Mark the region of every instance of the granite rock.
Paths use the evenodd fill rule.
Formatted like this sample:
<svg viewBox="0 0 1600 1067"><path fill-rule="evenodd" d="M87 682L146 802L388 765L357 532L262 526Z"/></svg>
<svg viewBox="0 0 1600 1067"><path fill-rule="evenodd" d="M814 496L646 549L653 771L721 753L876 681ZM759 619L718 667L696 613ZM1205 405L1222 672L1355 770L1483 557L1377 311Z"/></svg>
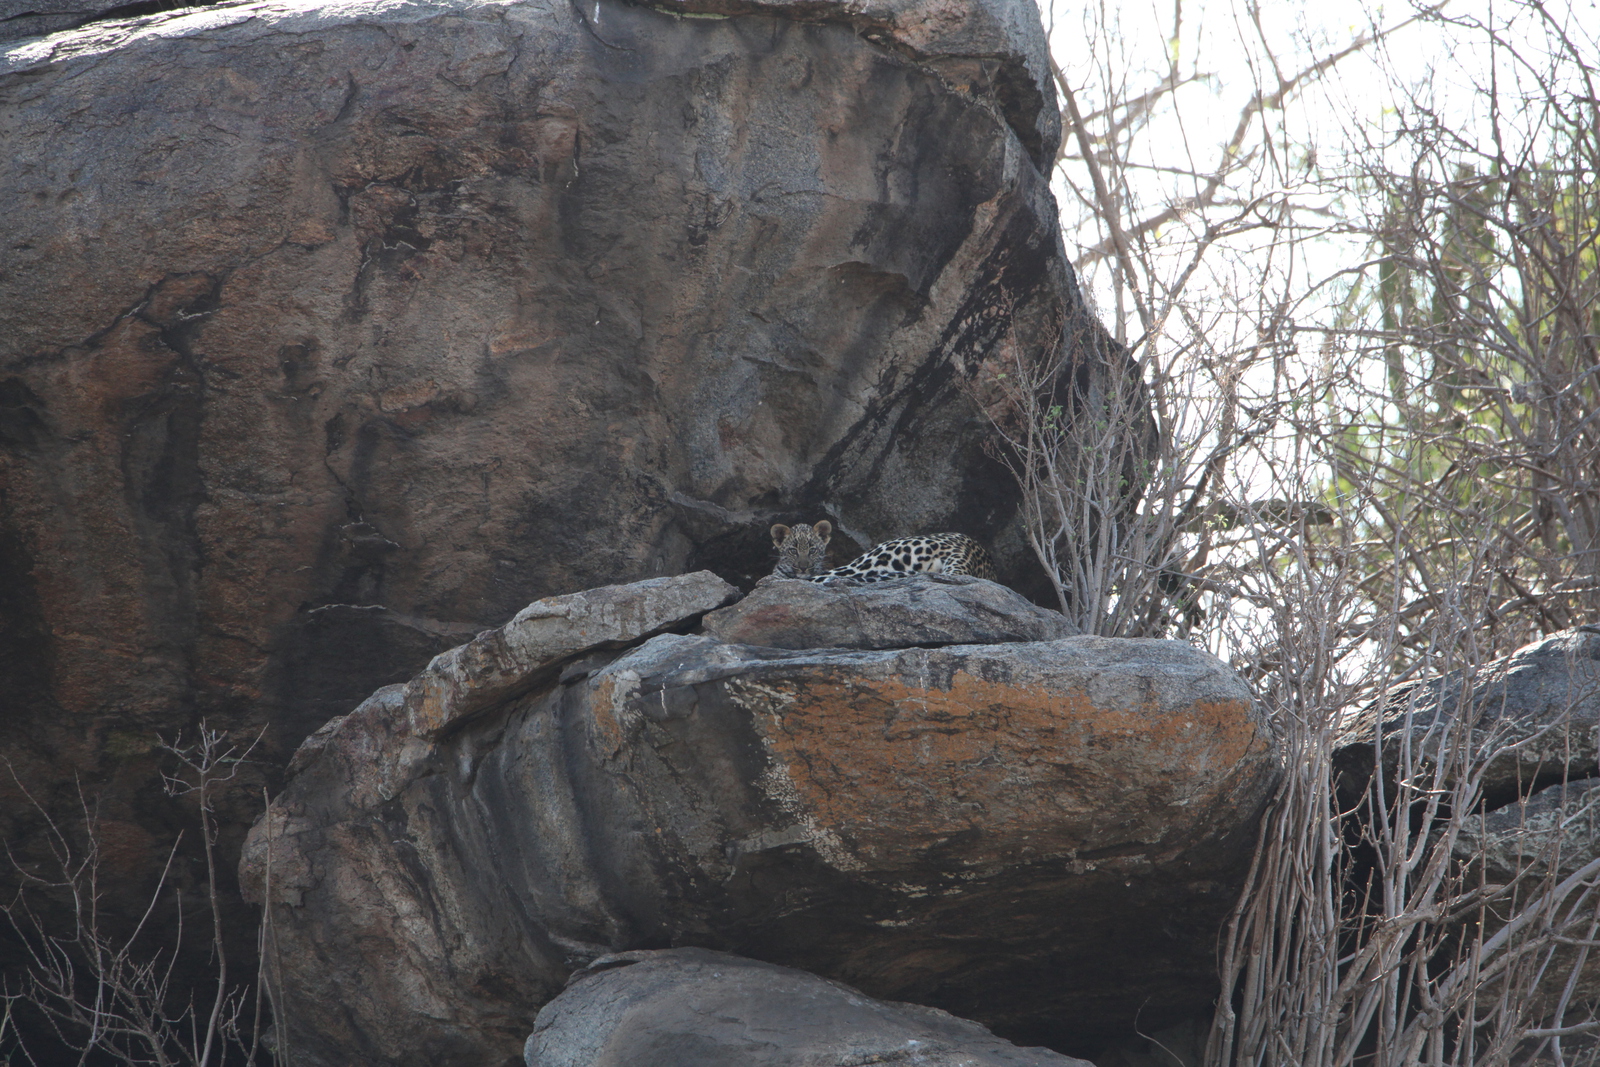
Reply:
<svg viewBox="0 0 1600 1067"><path fill-rule="evenodd" d="M612 0L267 0L147 14L0 44L0 201L9 206L0 254L0 680L8 726L0 753L64 821L77 817L74 781L94 792L102 818L148 846L107 851L103 907L136 921L176 831L193 814L162 794L159 741L206 724L260 744L220 797L221 847L229 855L303 738L535 599L704 568L745 587L771 568L769 524L826 514L858 544L918 529L963 528L989 541L1003 569L1023 566L1014 486L983 450L985 427L968 387L1003 352L1044 352L1081 305L1047 185L1058 127L1037 9L1030 0L765 3L720 13L712 3L638 4ZM47 862L28 801L0 779L0 833L26 862ZM252 914L228 892L236 961L253 952ZM193 832L175 862L187 880L206 877ZM83 18L100 10L45 1L27 9Z"/></svg>
<svg viewBox="0 0 1600 1067"><path fill-rule="evenodd" d="M985 1028L932 1008L874 1000L844 985L798 971L699 948L633 952L603 957L575 974L564 992L541 1010L525 1048L525 1067L809 1067L824 1064L910 1063L923 1067L1094 1067L1089 1063L1037 1048L1021 1048L993 1036Z"/></svg>
<svg viewBox="0 0 1600 1067"><path fill-rule="evenodd" d="M693 945L803 969L885 999L913 1001L974 1019L1010 1041L1084 1051L1113 1035L1190 1016L1215 998L1214 940L1247 871L1255 824L1279 775L1281 752L1242 682L1211 656L1177 642L1093 638L872 650L787 650L666 632L630 649L579 655L527 688L495 675L500 697L448 732L415 733L404 687L393 686L329 729L249 837L241 877L253 899L267 901L283 964L296 1062L332 1065L353 1057L398 1064L493 1061L513 1053L573 970L614 952Z"/></svg>
<svg viewBox="0 0 1600 1067"><path fill-rule="evenodd" d="M833 647L875 649L941 645L1049 640L1073 635L1074 629L1061 613L1038 607L1003 585L971 576L925 575L863 585L825 584L770 577L737 603L706 616L704 632L724 642L792 649Z"/></svg>

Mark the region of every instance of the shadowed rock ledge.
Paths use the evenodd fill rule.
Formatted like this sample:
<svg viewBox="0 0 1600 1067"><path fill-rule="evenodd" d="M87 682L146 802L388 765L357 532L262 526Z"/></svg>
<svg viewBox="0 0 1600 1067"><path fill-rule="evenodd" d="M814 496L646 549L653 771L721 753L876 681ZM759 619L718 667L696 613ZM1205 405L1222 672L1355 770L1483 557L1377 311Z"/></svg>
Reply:
<svg viewBox="0 0 1600 1067"><path fill-rule="evenodd" d="M1469 913L1466 924L1479 924L1493 938L1520 907L1550 923L1551 916L1588 914L1594 905L1583 903L1600 871L1600 627L1588 625L1547 636L1470 672L1458 670L1396 688L1385 701L1353 710L1342 722L1334 763L1346 811L1353 808L1380 765L1391 796L1400 766L1406 765L1425 783L1442 766L1446 780L1459 772L1461 746L1474 750L1482 807L1464 820L1447 845L1471 885L1497 887L1482 910ZM1543 1012L1565 1001L1571 1007L1600 999L1600 960L1581 943L1591 935L1582 935L1554 948L1550 959L1541 961L1535 999ZM1479 995L1489 998L1504 979L1491 968ZM1543 893L1551 896L1538 910L1527 903Z"/></svg>

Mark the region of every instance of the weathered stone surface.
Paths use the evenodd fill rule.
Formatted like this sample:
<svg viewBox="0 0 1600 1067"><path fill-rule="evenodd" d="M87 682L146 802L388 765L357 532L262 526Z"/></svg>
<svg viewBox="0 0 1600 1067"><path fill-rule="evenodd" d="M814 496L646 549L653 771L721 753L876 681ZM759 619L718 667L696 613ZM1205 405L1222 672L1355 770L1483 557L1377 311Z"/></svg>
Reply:
<svg viewBox="0 0 1600 1067"><path fill-rule="evenodd" d="M566 991L541 1009L525 1050L526 1067L804 1067L826 1064L908 1063L928 1067L1093 1067L1089 1063L1037 1048L1023 1049L995 1037L982 1027L933 1008L874 1000L844 985L801 972L702 949L630 952L603 957L575 974Z"/></svg>
<svg viewBox="0 0 1600 1067"><path fill-rule="evenodd" d="M0 261L0 682L8 723L0 751L28 782L61 784L68 819L74 779L99 796L102 816L148 833L153 844L108 858L106 906L137 916L183 808L161 796L154 742L205 720L243 739L266 733L223 807L230 850L290 752L317 727L536 598L705 567L746 585L771 567L769 524L828 514L858 543L924 529L962 528L990 542L1003 566L1025 555L1009 528L1015 490L989 458L965 383L1002 347L1039 352L1080 304L1061 246L1047 180L1056 127L1037 11L1029 0L771 4L731 17L693 18L621 0L286 0L175 11L0 46L0 202L8 205ZM20 796L0 780L0 838L27 841Z"/></svg>
<svg viewBox="0 0 1600 1067"><path fill-rule="evenodd" d="M1392 771L1401 740L1408 730L1417 758L1426 759L1438 751L1443 724L1470 717L1475 745L1490 743L1505 750L1493 759L1483 777L1483 791L1491 808L1511 803L1531 789L1557 779L1582 779L1597 774L1597 747L1600 743L1600 631L1586 627L1555 634L1475 671L1463 703L1461 671L1411 686L1394 694L1382 708L1367 706L1342 723L1336 764L1354 787L1365 781L1374 765L1374 736L1380 720L1386 763Z"/></svg>
<svg viewBox="0 0 1600 1067"><path fill-rule="evenodd" d="M116 17L117 10L143 7L146 11L156 9L137 0L0 0L0 42L53 33L75 27L97 18ZM181 5L170 1L164 4L168 11Z"/></svg>
<svg viewBox="0 0 1600 1067"><path fill-rule="evenodd" d="M307 738L290 761L289 772L296 773L315 760L341 729L362 737L371 760L351 782L351 798L359 803L391 798L420 767L426 767L436 754L432 742L481 711L501 705L554 680L556 672L584 653L623 647L670 628L688 625L738 595L736 590L709 572L649 580L548 598L523 608L511 621L437 657L409 683L384 687L347 716L336 717Z"/></svg>
<svg viewBox="0 0 1600 1067"><path fill-rule="evenodd" d="M664 10L729 14L766 13L803 20L845 21L871 40L898 47L933 65L947 77L982 88L1002 105L1019 137L1037 163L1050 157L1063 132L1053 95L1053 84L1047 40L1039 31L1034 5L1008 0L858 0L829 12L810 0L662 0Z"/></svg>
<svg viewBox="0 0 1600 1067"><path fill-rule="evenodd" d="M1558 880L1567 877L1600 856L1600 777L1548 786L1522 801L1464 820L1453 852L1460 861L1482 866L1489 881L1504 884L1520 879L1540 881L1554 875Z"/></svg>
<svg viewBox="0 0 1600 1067"><path fill-rule="evenodd" d="M1348 799L1367 787L1377 763L1374 738L1381 727L1384 773L1394 776L1402 746L1408 739L1416 766L1430 774L1442 743L1470 741L1476 753L1494 752L1482 774L1483 813L1464 818L1452 853L1470 882L1513 886L1510 898L1491 900L1481 917L1490 940L1533 893L1560 882L1600 856L1596 810L1600 803L1600 778L1596 778L1600 722L1600 630L1582 626L1536 642L1477 670L1465 685L1462 671L1397 691L1382 708L1366 707L1343 723L1335 764ZM1576 961L1576 950L1562 948L1547 963L1548 977L1539 988L1545 1010L1555 1010ZM1591 957L1574 990L1575 1004L1600 997L1600 964ZM1562 908L1570 908L1579 897L1568 896ZM1494 995L1492 978L1483 993ZM1470 722L1470 734L1458 726Z"/></svg>
<svg viewBox="0 0 1600 1067"><path fill-rule="evenodd" d="M284 960L297 1062L490 1062L516 1048L573 968L613 951L693 944L800 967L887 998L918 1001L976 1019L1011 1040L1087 1050L1112 1033L1202 1010L1214 995L1214 936L1243 879L1256 819L1278 773L1278 754L1243 684L1211 656L1177 643L1081 637L1045 642L866 651L784 651L668 633L618 657L574 661L556 682L475 718L409 756L398 687L380 694L333 730L252 833L241 877L261 896L270 845L272 917Z"/></svg>
<svg viewBox="0 0 1600 1067"><path fill-rule="evenodd" d="M1587 926L1594 913L1594 905L1582 906L1582 895L1600 879L1600 871L1591 868L1600 860L1600 777L1551 785L1522 800L1465 820L1452 852L1458 861L1469 868L1470 884L1491 883L1513 887L1510 898L1491 902L1485 913L1486 934L1492 937L1510 916L1528 907L1529 899L1568 884L1553 914L1579 919L1578 928L1565 931L1565 935L1579 941L1594 936ZM1579 950L1572 946L1558 947L1547 965L1548 976L1538 987L1544 1011L1554 1011L1560 1003L1574 969L1579 963ZM1591 948L1571 992L1569 1006L1574 1008L1600 998L1600 964Z"/></svg>
<svg viewBox="0 0 1600 1067"><path fill-rule="evenodd" d="M0 41L4 41L50 33L75 26L116 6L119 0L0 0Z"/></svg>
<svg viewBox="0 0 1600 1067"><path fill-rule="evenodd" d="M1074 629L1061 613L1040 608L998 583L967 576L928 575L860 586L825 585L790 579L768 579L736 604L711 613L704 621L704 632L724 642L790 649L825 648L883 649L938 645L1050 640L1074 635Z"/></svg>
<svg viewBox="0 0 1600 1067"><path fill-rule="evenodd" d="M503 703L541 684L548 672L580 653L603 648L622 648L642 638L694 620L738 597L736 589L707 570L691 574L607 587L541 600L523 609L509 623L435 658L425 671L406 685L402 703L410 734L429 739L463 722L477 711Z"/></svg>

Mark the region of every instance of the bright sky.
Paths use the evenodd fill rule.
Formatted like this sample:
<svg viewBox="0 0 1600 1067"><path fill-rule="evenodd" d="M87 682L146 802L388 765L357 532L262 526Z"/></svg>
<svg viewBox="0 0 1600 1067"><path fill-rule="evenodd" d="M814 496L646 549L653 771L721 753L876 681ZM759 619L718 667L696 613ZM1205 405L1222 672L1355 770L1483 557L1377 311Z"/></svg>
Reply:
<svg viewBox="0 0 1600 1067"><path fill-rule="evenodd" d="M1410 4L1377 5L1339 0L1311 4L1270 2L1253 9L1243 0L1160 0L1119 4L1112 0L1041 0L1054 54L1077 93L1081 111L1090 117L1112 93L1131 99L1160 83L1175 55L1180 76L1195 79L1156 107L1146 128L1129 141L1130 184L1135 200L1125 211L1135 221L1195 192L1193 179L1177 177L1172 170L1208 172L1216 168L1248 101L1260 86L1272 87L1375 30L1400 26L1418 10ZM1281 156L1268 181L1237 190L1250 195L1283 191L1310 205L1320 203L1305 182L1313 165L1334 166L1354 139L1380 136L1394 125L1396 96L1408 90L1427 92L1443 111L1483 125L1481 86L1493 76L1502 99L1515 96L1518 82L1531 74L1504 59L1493 68L1483 31L1415 21L1336 65L1321 82L1307 85L1280 111L1267 114L1268 125L1290 149ZM1119 318L1107 261L1081 254L1105 239L1103 219L1070 190L1067 173L1086 191L1091 185L1081 163L1069 160L1054 181L1070 256L1077 262L1087 287L1107 321ZM1528 2L1453 0L1442 11L1452 18L1503 26L1507 42L1528 46L1529 56L1549 55L1551 43ZM1598 0L1556 0L1543 8L1592 61L1600 25ZM1224 276L1240 270L1239 250L1251 243L1248 236L1230 253L1211 257L1194 282L1203 288L1229 284ZM1324 269L1354 250L1343 246L1324 250ZM1259 121L1245 140L1247 149L1263 143ZM1097 135L1106 125L1091 116L1086 124ZM1164 243L1182 236L1168 226L1161 233ZM1174 272L1188 258L1175 246ZM1578 77L1575 65L1567 63L1562 76ZM1138 324L1128 321L1128 337L1139 336ZM1069 154L1079 155L1069 127ZM1121 316L1130 320L1133 311L1124 300Z"/></svg>
<svg viewBox="0 0 1600 1067"><path fill-rule="evenodd" d="M1120 213L1125 230L1165 213L1163 225L1147 234L1146 257L1167 284L1184 274L1204 228L1240 214L1229 202L1267 205L1245 219L1274 216L1273 205L1293 204L1299 224L1322 229L1378 206L1356 194L1339 199L1329 185L1358 148L1404 171L1411 163L1383 149L1415 101L1425 101L1461 138L1467 152L1494 144L1486 101L1497 98L1506 112L1505 141L1539 144L1541 129L1517 103L1541 78L1573 96L1597 95L1586 79L1600 66L1600 0L1549 0L1515 0L1452 0L1441 9L1454 24L1417 20L1345 59L1253 122L1241 143L1242 154L1258 153L1270 163L1242 169L1209 208L1183 206L1221 162L1248 103L1261 88L1269 91L1363 36L1403 25L1419 11L1407 1L1383 6L1339 0L1299 3L1270 0L1255 11L1243 0L1040 0L1057 64L1064 70L1092 138L1105 137L1107 100L1132 101L1161 84L1174 64L1183 87L1163 97L1119 144L1127 198ZM1172 426L1174 439L1199 439L1204 456L1218 387L1205 375L1226 372L1237 354L1270 354L1234 377L1242 392L1301 398L1324 355L1322 329L1335 324L1333 305L1368 249L1360 236L1325 236L1274 248L1272 228L1258 225L1211 244L1187 282L1185 303L1137 354L1180 394L1201 400L1176 409L1196 426ZM1131 298L1115 284L1112 258L1094 251L1109 244L1105 212L1083 198L1093 187L1064 108L1069 153L1054 180L1068 251L1103 321L1130 342L1144 332ZM1274 431L1252 446L1283 464L1232 457L1228 478L1240 480L1240 499L1297 498L1299 485L1274 481L1273 470L1301 470L1289 457L1300 445L1288 431ZM1382 395L1384 364L1357 351L1338 373L1377 376L1375 395ZM1294 327L1265 342L1258 327L1284 306ZM1484 24L1499 28L1501 47L1490 50ZM1556 60L1564 32L1572 49Z"/></svg>

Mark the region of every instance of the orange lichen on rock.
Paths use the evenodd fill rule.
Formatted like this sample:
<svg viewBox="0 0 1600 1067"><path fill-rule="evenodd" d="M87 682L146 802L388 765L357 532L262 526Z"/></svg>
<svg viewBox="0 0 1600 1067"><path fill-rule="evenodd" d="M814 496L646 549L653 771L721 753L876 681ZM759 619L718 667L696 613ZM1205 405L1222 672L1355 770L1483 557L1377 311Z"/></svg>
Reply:
<svg viewBox="0 0 1600 1067"><path fill-rule="evenodd" d="M1192 701L1161 699L1151 679L1128 678L1115 699L1091 697L1094 679L1063 687L1058 678L1008 679L975 649L904 652L893 675L872 678L812 664L787 678L729 682L730 695L751 711L770 756L791 784L779 801L836 833L874 864L942 844L965 830L988 842L971 860L980 863L1015 858L1018 854L1056 855L1136 844L1162 851L1162 842L1184 839L1213 804L1228 794L1238 768L1267 754L1247 697Z"/></svg>

